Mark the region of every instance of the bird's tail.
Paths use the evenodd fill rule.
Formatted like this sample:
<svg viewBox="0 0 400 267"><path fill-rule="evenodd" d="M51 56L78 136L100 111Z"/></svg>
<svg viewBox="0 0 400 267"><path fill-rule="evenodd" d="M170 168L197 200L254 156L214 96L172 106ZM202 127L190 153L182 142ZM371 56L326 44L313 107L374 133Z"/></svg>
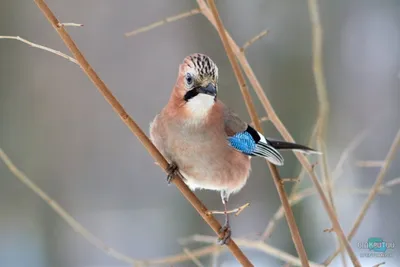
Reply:
<svg viewBox="0 0 400 267"><path fill-rule="evenodd" d="M281 150L292 150L303 153L308 154L321 154L321 152L317 151L306 146L294 143L283 141L278 140L274 140L268 139L268 141L269 145L276 149Z"/></svg>

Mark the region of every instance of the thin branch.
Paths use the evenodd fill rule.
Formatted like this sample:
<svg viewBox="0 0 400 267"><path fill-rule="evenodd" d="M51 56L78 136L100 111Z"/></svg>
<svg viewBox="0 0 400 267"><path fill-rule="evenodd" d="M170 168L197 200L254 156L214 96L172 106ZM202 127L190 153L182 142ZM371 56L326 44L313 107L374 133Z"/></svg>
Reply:
<svg viewBox="0 0 400 267"><path fill-rule="evenodd" d="M183 248L184 253L189 256L193 263L198 267L204 267L204 266L196 256L194 255L193 254L188 248Z"/></svg>
<svg viewBox="0 0 400 267"><path fill-rule="evenodd" d="M308 7L310 15L310 19L312 24L312 41L313 63L313 70L315 82L319 103L319 125L316 136L318 150L322 152L322 170L324 182L327 186L327 193L333 212L337 218L337 212L333 196L333 186L332 179L327 157L327 152L325 139L328 121L329 109L329 104L323 65L323 31L319 11L318 0L308 0ZM337 243L341 252L342 266L347 267L344 251L344 243L340 240L339 236L336 236ZM352 258L353 264L356 265L357 261Z"/></svg>
<svg viewBox="0 0 400 267"><path fill-rule="evenodd" d="M393 179L385 183L383 186L385 188L400 184L400 177Z"/></svg>
<svg viewBox="0 0 400 267"><path fill-rule="evenodd" d="M249 203L247 203L237 208L227 211L208 211L208 214L228 214L235 213L235 216L237 216L246 208L251 204Z"/></svg>
<svg viewBox="0 0 400 267"><path fill-rule="evenodd" d="M160 265L165 266L170 266L173 264L184 262L191 260L191 258L185 253L181 253L176 255L175 255L157 259L149 260L144 262L144 266L156 266ZM193 257L200 258L209 255L215 252L221 252L226 250L226 247L217 245L210 245L212 246L208 246L194 250L190 250ZM214 244L215 242L215 237L214 239Z"/></svg>
<svg viewBox="0 0 400 267"><path fill-rule="evenodd" d="M356 162L356 166L361 167L380 167L380 168L384 165L384 161L375 161L369 160L371 161L358 161Z"/></svg>
<svg viewBox="0 0 400 267"><path fill-rule="evenodd" d="M60 26L69 27L80 27L84 26L83 24L73 23L59 23L59 25L57 26L62 27Z"/></svg>
<svg viewBox="0 0 400 267"><path fill-rule="evenodd" d="M283 184L286 183L290 182L291 183L299 183L300 181L299 177L295 177L297 178L281 178L280 182Z"/></svg>
<svg viewBox="0 0 400 267"><path fill-rule="evenodd" d="M216 6L214 0L209 0L208 2L213 16L216 22L216 27L230 62L239 85L250 116L256 128L259 132L263 132L256 111L254 104L252 100L243 75L237 62L232 48L221 20ZM277 167L269 162L268 165L283 206L285 211L285 213L294 244L303 266L309 266L308 258L304 247L301 238L293 213L290 207L289 201L286 195L283 184L280 181L280 176ZM202 1L198 1L201 8L200 2Z"/></svg>
<svg viewBox="0 0 400 267"><path fill-rule="evenodd" d="M259 122L261 123L269 120L267 116L266 116L259 118ZM253 127L254 127L256 126L252 123L249 124Z"/></svg>
<svg viewBox="0 0 400 267"><path fill-rule="evenodd" d="M0 39L11 39L20 41L29 45L33 47L41 49L57 55L62 57L78 65L80 64L73 58L59 51L34 43L22 38L19 36L0 36Z"/></svg>
<svg viewBox="0 0 400 267"><path fill-rule="evenodd" d="M343 172L343 167L345 163L348 159L350 155L361 143L366 137L370 131L370 128L364 130L360 133L356 135L355 136L350 143L341 154L339 159L334 170L333 171L333 178L334 182L340 177Z"/></svg>
<svg viewBox="0 0 400 267"><path fill-rule="evenodd" d="M263 31L248 41L242 46L241 51L243 52L250 46L255 42L263 37L268 34L268 30L265 30Z"/></svg>
<svg viewBox="0 0 400 267"><path fill-rule="evenodd" d="M275 248L269 245L259 241L253 241L245 239L239 239L236 239L237 243L242 247L248 248L252 248L263 252L276 258L289 263L296 266L304 266L299 258L293 256L285 252ZM215 242L215 237L213 242L213 236L199 235L194 235L184 239L184 243L188 244L194 242L207 243L211 243ZM318 264L310 261L308 266L322 267L323 265Z"/></svg>
<svg viewBox="0 0 400 267"><path fill-rule="evenodd" d="M235 56L231 47L228 42L224 27L221 20L217 9L214 1L208 1L211 9L212 15L216 22L216 27L230 62L234 73L238 83L246 105L248 111L252 121L258 131L261 131L261 127L260 120L258 117L256 109L247 87L245 79L239 66L237 63Z"/></svg>
<svg viewBox="0 0 400 267"><path fill-rule="evenodd" d="M287 142L295 142L292 137L278 117L255 75L248 62L244 54L240 52L240 49L227 32L226 35L229 43L237 57L252 86L259 98L271 121ZM309 175L315 187L325 209L335 229L337 229L337 234L345 245L346 250L353 259L357 260L353 251L345 236L336 216L330 205L328 200L323 191L318 179L315 174L311 165L307 158L301 153L295 152L296 156ZM217 28L216 22L211 12L203 0L197 0L201 8L203 15L212 23L215 28Z"/></svg>
<svg viewBox="0 0 400 267"><path fill-rule="evenodd" d="M366 137L370 129L365 129L360 133L355 136L346 147L341 154L334 170L333 171L333 179L335 183L339 177L340 177L343 171L343 167L345 163L348 159L350 155L361 143ZM283 217L283 210L281 205L268 223L266 228L260 238L260 240L264 240L270 236L274 230L277 222L279 220ZM304 198L302 198L297 201L299 197L297 193L296 193L300 183L296 183L292 188L289 198L289 200L292 206L296 204ZM311 146L311 142L316 134L317 129L319 124L319 120L316 122L308 144L308 146ZM303 167L298 177L300 182L306 171ZM309 191L311 189L304 189ZM315 189L312 193L315 193ZM306 195L308 196L312 194Z"/></svg>
<svg viewBox="0 0 400 267"><path fill-rule="evenodd" d="M218 261L220 254L220 252L218 251L216 251L212 253L211 257L211 261L210 266L213 267L218 267Z"/></svg>
<svg viewBox="0 0 400 267"><path fill-rule="evenodd" d="M105 253L118 260L122 261L131 265L135 265L142 263L142 262L129 257L119 252L105 244L104 242L90 232L85 228L78 222L65 210L55 201L51 198L40 188L32 181L21 171L14 165L10 158L6 155L4 151L0 148L0 157L12 174L21 182L33 191L37 195L42 199L63 219L70 225L73 230L82 236L91 244Z"/></svg>
<svg viewBox="0 0 400 267"><path fill-rule="evenodd" d="M400 129L399 129L386 157L384 163L368 196L362 207L360 212L348 236L348 240L352 239L357 231L369 208L373 200L379 192L384 178L389 167L391 162L392 162L396 155L397 150L400 145ZM339 251L337 251L327 259L324 263L324 265L329 265L332 261L337 255ZM390 184L396 184L395 182Z"/></svg>
<svg viewBox="0 0 400 267"><path fill-rule="evenodd" d="M284 214L283 208L281 206L273 216L271 220L266 229L261 236L260 240L264 240L272 234L273 229L278 221L283 218ZM316 193L315 189L311 187L312 188L307 188L293 194L293 195L290 199L290 205L293 206L297 204L306 198L315 195ZM389 187L400 184L400 177L388 182L380 187L378 193L384 195L388 195L390 192ZM346 193L347 194L369 194L370 189L351 188L342 188L338 193L342 194ZM327 186L323 183L324 188Z"/></svg>
<svg viewBox="0 0 400 267"><path fill-rule="evenodd" d="M189 11L185 12L179 14L174 16L168 17L162 20L151 24L141 28L134 30L130 32L125 33L125 34L126 37L130 37L153 29L161 26L167 23L173 22L178 20L192 16L200 13L200 9L196 8L198 9L193 9Z"/></svg>
<svg viewBox="0 0 400 267"><path fill-rule="evenodd" d="M100 78L87 61L70 36L66 31L64 27L59 27L59 22L44 0L35 0L35 2L39 8L57 32L66 45L70 50L78 62L82 69L101 93L121 119L136 136L151 155L166 172L169 163L166 160L136 123L127 113L123 107L113 95L106 85ZM223 233L219 233L221 226L219 222L211 215L207 215L207 209L204 205L187 186L177 174L172 181L184 196L214 231L216 233L222 238ZM243 266L253 266L233 240L231 240L227 245L232 253Z"/></svg>
<svg viewBox="0 0 400 267"><path fill-rule="evenodd" d="M380 262L382 263L379 263L375 265L371 266L374 267L379 267L385 264L385 262Z"/></svg>
<svg viewBox="0 0 400 267"><path fill-rule="evenodd" d="M277 210L274 215L267 224L267 225L260 237L259 240L264 241L269 237L270 237L275 228L277 221L281 219L283 216L283 208L281 204L280 206ZM300 182L298 182L292 187L291 192L289 196L289 201L292 207L294 204L294 197L295 193L299 187L300 186ZM311 147L312 140L313 140L317 130L318 124L319 126L319 122L317 119L317 122L316 122L308 143L308 146ZM298 176L299 181L302 181L302 179L305 174L306 169L302 167L300 172Z"/></svg>
<svg viewBox="0 0 400 267"><path fill-rule="evenodd" d="M260 123L263 122L267 121L270 119L266 116L262 117L259 119Z"/></svg>

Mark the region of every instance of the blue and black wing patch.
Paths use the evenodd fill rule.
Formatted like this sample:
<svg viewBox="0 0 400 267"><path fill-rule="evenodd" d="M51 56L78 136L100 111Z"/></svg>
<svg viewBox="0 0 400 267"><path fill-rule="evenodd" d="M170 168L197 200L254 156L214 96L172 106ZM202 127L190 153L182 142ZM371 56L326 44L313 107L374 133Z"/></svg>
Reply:
<svg viewBox="0 0 400 267"><path fill-rule="evenodd" d="M242 132L237 133L230 137L228 137L229 144L234 148L239 151L247 155L252 156L257 156L265 158L272 163L276 165L283 165L284 161L282 155L273 147L269 144L265 137L250 126L248 126L246 130Z"/></svg>

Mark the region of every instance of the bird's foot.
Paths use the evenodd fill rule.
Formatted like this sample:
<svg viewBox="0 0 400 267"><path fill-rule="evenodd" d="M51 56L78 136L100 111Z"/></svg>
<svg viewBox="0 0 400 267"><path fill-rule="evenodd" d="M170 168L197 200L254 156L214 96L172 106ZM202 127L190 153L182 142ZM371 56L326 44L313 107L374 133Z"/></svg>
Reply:
<svg viewBox="0 0 400 267"><path fill-rule="evenodd" d="M167 171L167 183L170 184L174 176L178 174L179 169L177 165L174 163L170 163L168 167L167 168L166 173Z"/></svg>
<svg viewBox="0 0 400 267"><path fill-rule="evenodd" d="M222 226L219 232L224 234L222 238L218 238L217 242L218 242L219 245L227 245L231 238L231 229L229 225L230 224L224 224L226 225Z"/></svg>

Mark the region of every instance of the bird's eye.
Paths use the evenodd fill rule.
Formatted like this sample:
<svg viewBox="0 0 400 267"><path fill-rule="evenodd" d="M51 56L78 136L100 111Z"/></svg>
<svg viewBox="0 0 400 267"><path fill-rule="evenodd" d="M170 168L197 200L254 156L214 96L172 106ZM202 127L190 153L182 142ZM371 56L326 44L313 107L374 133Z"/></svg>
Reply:
<svg viewBox="0 0 400 267"><path fill-rule="evenodd" d="M194 81L194 80L191 74L189 73L187 73L186 76L186 83L188 86L192 86Z"/></svg>

